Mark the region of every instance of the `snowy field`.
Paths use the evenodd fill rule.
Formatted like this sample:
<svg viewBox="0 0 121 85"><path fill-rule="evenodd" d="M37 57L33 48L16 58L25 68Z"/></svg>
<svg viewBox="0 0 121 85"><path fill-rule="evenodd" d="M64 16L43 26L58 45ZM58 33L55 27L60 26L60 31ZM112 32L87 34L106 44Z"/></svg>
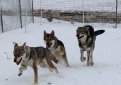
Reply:
<svg viewBox="0 0 121 85"><path fill-rule="evenodd" d="M113 11L114 13L115 9L115 3L116 5L115 1L117 0L34 0L34 9L41 9L39 8L46 9L61 10L71 10L71 11L75 10L79 11L79 10L83 11L81 10L92 11L110 11L112 12ZM118 12L121 12L121 0L118 0Z"/></svg>
<svg viewBox="0 0 121 85"><path fill-rule="evenodd" d="M82 63L80 61L80 54L77 40L75 34L76 36L76 30L78 26L82 26L84 25L80 23L76 23L73 25L69 23L71 22L58 21L54 20L54 21L50 23L45 20L41 20L41 25L39 21L34 24L29 24L27 27L27 31L25 34L25 29L18 29L7 32L0 34L0 49L1 47L0 54L0 85L33 85L34 74L32 69L30 68L29 68L25 71L21 77L18 77L18 70L19 66L16 65L13 61L13 42L17 42L20 46L21 45L25 42L30 46L44 46L45 48L45 44L43 40L43 31L46 30L47 32L51 32L51 30L55 30L55 34L65 45L68 59L70 66L69 68L66 68L64 64L56 65L57 68L59 72L59 74L54 73L49 71L48 68L42 68L38 66L39 78L39 84L37 85L120 85L121 83L121 50L120 52L121 46L120 47L121 39L121 25L118 25L118 28L113 28L114 24L96 24L98 23L91 24L95 29L96 30L100 29L104 29L106 30L104 34L98 36L96 42L96 46L94 52L94 66L86 66L86 62Z"/></svg>

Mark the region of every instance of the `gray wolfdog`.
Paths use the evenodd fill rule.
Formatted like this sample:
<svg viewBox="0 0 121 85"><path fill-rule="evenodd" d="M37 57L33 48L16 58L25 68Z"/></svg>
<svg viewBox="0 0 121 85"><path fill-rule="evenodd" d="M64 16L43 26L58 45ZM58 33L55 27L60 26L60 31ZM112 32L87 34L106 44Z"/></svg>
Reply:
<svg viewBox="0 0 121 85"><path fill-rule="evenodd" d="M23 72L23 71L27 69L27 66L29 66L33 68L34 74L34 84L37 84L38 82L38 75L37 64L42 65L44 65L45 62L43 61L45 60L50 70L55 70L56 73L58 73L58 71L56 67L54 65L51 60L55 61L57 64L56 58L55 60L50 51L43 47L30 47L26 45L26 44L25 42L22 46L18 46L18 45L17 43L13 43L15 44L14 47L14 52L13 50L14 57L14 61L17 65L21 64L21 68L20 66L18 76L21 76Z"/></svg>
<svg viewBox="0 0 121 85"><path fill-rule="evenodd" d="M46 48L50 50L53 55L54 55L57 60L62 61L66 64L67 67L69 67L69 64L67 59L66 52L64 45L62 42L63 41L58 40L58 39L55 35L54 31L50 32L52 33L46 33L48 32L44 31L44 40L46 44Z"/></svg>
<svg viewBox="0 0 121 85"><path fill-rule="evenodd" d="M81 57L82 58L80 58L83 63L86 59L84 56L84 51L88 52L87 53L87 66L93 65L94 64L93 59L93 52L95 45L96 36L101 34L105 32L105 30L100 30L94 31L94 28L92 26L88 25L87 25L83 27L78 27L76 31L76 34L80 49Z"/></svg>

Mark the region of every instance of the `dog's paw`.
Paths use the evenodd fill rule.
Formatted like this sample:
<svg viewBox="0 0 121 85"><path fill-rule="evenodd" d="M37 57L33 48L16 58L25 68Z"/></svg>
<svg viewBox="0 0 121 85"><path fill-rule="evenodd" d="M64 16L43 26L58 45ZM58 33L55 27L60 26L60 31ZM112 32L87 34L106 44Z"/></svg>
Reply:
<svg viewBox="0 0 121 85"><path fill-rule="evenodd" d="M38 82L34 82L33 85L38 85Z"/></svg>
<svg viewBox="0 0 121 85"><path fill-rule="evenodd" d="M90 63L87 63L87 66L90 66Z"/></svg>
<svg viewBox="0 0 121 85"><path fill-rule="evenodd" d="M55 60L55 63L58 63L58 60Z"/></svg>
<svg viewBox="0 0 121 85"><path fill-rule="evenodd" d="M44 63L39 65L43 68L47 67L46 66L46 64Z"/></svg>
<svg viewBox="0 0 121 85"><path fill-rule="evenodd" d="M87 59L84 57L82 59L81 57L81 62L83 62Z"/></svg>
<svg viewBox="0 0 121 85"><path fill-rule="evenodd" d="M18 73L18 76L21 76L22 74L23 73Z"/></svg>
<svg viewBox="0 0 121 85"><path fill-rule="evenodd" d="M93 64L95 63L90 63L91 66L95 65Z"/></svg>
<svg viewBox="0 0 121 85"><path fill-rule="evenodd" d="M69 64L66 64L66 67L70 67Z"/></svg>

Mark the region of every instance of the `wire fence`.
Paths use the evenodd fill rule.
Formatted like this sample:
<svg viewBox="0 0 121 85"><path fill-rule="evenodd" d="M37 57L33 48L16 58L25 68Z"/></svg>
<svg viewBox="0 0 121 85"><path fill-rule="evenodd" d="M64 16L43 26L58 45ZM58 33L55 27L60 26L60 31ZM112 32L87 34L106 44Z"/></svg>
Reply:
<svg viewBox="0 0 121 85"><path fill-rule="evenodd" d="M18 28L21 28L33 21L34 23L34 19L33 16L40 16L44 18L46 18L50 21L52 21L51 17L52 18L74 22L89 23L115 23L117 27L117 23L121 23L121 0L0 0L0 32L4 32L10 30Z"/></svg>
<svg viewBox="0 0 121 85"><path fill-rule="evenodd" d="M31 0L0 0L0 32L3 32L18 28L21 28L25 26L25 24L26 24L30 23L32 19L31 12L32 12L31 9L32 9L31 6ZM27 11L27 16L25 19L26 13Z"/></svg>
<svg viewBox="0 0 121 85"><path fill-rule="evenodd" d="M121 0L34 0L34 4L37 4L34 7L34 15L38 16L39 15L41 14L39 13L40 9L41 9L43 13L43 17L47 18L48 12L49 11L51 10L52 14L52 17L58 19L66 20L71 21L76 21L88 23L121 23Z"/></svg>
<svg viewBox="0 0 121 85"><path fill-rule="evenodd" d="M68 11L66 10L75 11L84 11L82 10L87 11L108 11L115 12L115 10L116 0L34 0L34 4L35 4L34 8L36 9L40 9L40 7L43 9L57 10ZM117 0L119 10L121 11L121 0Z"/></svg>

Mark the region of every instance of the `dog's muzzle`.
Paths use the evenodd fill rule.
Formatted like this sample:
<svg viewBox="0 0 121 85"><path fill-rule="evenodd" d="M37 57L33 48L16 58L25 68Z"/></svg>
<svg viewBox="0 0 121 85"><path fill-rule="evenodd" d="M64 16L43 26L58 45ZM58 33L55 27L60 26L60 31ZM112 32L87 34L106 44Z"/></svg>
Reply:
<svg viewBox="0 0 121 85"><path fill-rule="evenodd" d="M84 35L82 35L82 36L76 35L78 39L80 39L84 37Z"/></svg>
<svg viewBox="0 0 121 85"><path fill-rule="evenodd" d="M22 58L18 59L20 60L18 62L16 58L15 57L14 61L18 66L22 60Z"/></svg>
<svg viewBox="0 0 121 85"><path fill-rule="evenodd" d="M51 42L47 42L47 47L49 47L53 44Z"/></svg>
<svg viewBox="0 0 121 85"><path fill-rule="evenodd" d="M15 64L16 63L16 59L14 59Z"/></svg>

